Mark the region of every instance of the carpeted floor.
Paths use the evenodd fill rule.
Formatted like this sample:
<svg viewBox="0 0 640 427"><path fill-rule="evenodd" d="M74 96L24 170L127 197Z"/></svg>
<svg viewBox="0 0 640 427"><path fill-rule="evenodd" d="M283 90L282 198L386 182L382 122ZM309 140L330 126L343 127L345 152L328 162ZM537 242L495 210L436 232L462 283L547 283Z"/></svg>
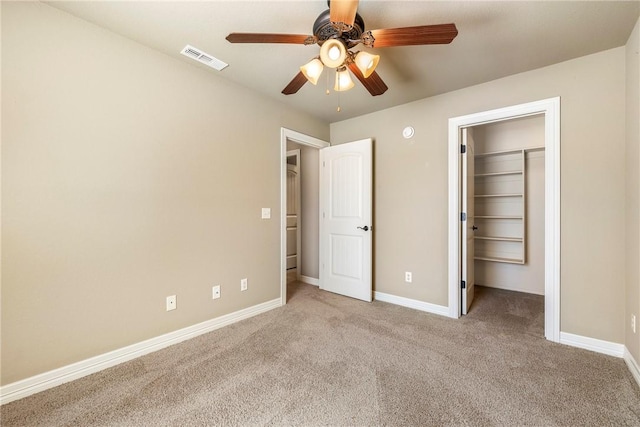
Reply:
<svg viewBox="0 0 640 427"><path fill-rule="evenodd" d="M514 426L518 425L567 426L640 425L640 390L621 359L548 342L543 337L543 297L479 287L470 315L454 320L380 302L366 303L320 291L314 286L295 283L289 287L290 300L286 306L84 378L3 406L0 410L2 426L130 426L271 425L438 426L443 425Z"/></svg>

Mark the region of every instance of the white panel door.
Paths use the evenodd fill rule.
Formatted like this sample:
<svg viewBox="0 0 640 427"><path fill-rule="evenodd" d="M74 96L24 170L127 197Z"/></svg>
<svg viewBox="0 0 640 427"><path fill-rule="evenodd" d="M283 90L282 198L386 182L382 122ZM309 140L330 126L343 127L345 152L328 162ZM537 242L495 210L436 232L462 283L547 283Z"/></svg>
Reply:
<svg viewBox="0 0 640 427"><path fill-rule="evenodd" d="M320 200L320 289L371 302L372 296L372 139L363 140L324 148L320 152L321 171Z"/></svg>
<svg viewBox="0 0 640 427"><path fill-rule="evenodd" d="M465 287L461 293L462 300L461 305L463 315L467 314L473 300L475 280L474 273L474 232L475 226L474 222L475 174L473 128L464 128L462 136L463 145L466 145L466 151L462 156L462 212L466 213L466 221L461 222L462 231L461 235L462 261L462 279L465 283Z"/></svg>

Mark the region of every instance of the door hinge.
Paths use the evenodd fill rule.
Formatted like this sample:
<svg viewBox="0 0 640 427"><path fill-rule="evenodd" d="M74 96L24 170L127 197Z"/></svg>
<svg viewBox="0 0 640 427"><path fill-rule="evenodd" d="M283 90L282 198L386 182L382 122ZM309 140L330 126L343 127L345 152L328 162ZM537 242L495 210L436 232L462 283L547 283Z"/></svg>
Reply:
<svg viewBox="0 0 640 427"><path fill-rule="evenodd" d="M466 281L462 280L464 281L461 281L461 287L462 289L466 289Z"/></svg>
<svg viewBox="0 0 640 427"><path fill-rule="evenodd" d="M462 154L466 153L466 145L462 144L461 145L461 152Z"/></svg>
<svg viewBox="0 0 640 427"><path fill-rule="evenodd" d="M465 212L462 212L461 214L461 218L460 216L462 222L466 221L467 217Z"/></svg>

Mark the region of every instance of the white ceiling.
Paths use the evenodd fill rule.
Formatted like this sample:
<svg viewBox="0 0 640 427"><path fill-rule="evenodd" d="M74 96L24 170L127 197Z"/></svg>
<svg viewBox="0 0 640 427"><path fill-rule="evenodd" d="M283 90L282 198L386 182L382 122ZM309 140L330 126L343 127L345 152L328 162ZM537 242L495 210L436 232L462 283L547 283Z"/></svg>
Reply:
<svg viewBox="0 0 640 427"><path fill-rule="evenodd" d="M361 0L358 11L365 21L366 30L455 22L459 33L450 45L415 46L374 49L381 57L377 72L390 88L384 95L373 97L355 80L356 88L340 94L341 113L336 111L337 93L325 94L326 82L324 74L316 87L307 82L297 94L286 96L280 92L298 72L299 67L318 54L319 46L272 44L231 44L224 39L231 32L253 32L311 34L314 19L327 8L326 0L269 1L197 1L193 2L133 1L47 2L53 6L209 72L213 78L225 78L329 122L334 122L405 103L612 48L625 44L640 13L640 1L429 1ZM179 54L187 43L230 64L225 70L218 72Z"/></svg>

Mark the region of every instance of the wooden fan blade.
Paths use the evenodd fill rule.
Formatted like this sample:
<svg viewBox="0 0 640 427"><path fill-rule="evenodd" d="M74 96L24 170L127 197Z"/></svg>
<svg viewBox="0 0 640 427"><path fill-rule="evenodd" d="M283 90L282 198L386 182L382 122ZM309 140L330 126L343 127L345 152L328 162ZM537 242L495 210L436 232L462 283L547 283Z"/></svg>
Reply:
<svg viewBox="0 0 640 427"><path fill-rule="evenodd" d="M341 22L348 25L353 25L354 22L359 1L357 0L330 0L330 22Z"/></svg>
<svg viewBox="0 0 640 427"><path fill-rule="evenodd" d="M307 79L302 72L299 72L291 81L281 92L286 95L295 94L307 81Z"/></svg>
<svg viewBox="0 0 640 427"><path fill-rule="evenodd" d="M373 30L372 33L375 39L374 48L383 47L435 44L449 44L457 36L458 32L454 23L449 24L429 25L387 29Z"/></svg>
<svg viewBox="0 0 640 427"><path fill-rule="evenodd" d="M299 44L303 44L311 36L295 34L280 34L258 33L231 33L225 39L232 43L278 43Z"/></svg>
<svg viewBox="0 0 640 427"><path fill-rule="evenodd" d="M373 96L381 95L387 91L388 87L380 77L375 71L366 79L355 63L351 62L348 66L350 70L370 93Z"/></svg>

